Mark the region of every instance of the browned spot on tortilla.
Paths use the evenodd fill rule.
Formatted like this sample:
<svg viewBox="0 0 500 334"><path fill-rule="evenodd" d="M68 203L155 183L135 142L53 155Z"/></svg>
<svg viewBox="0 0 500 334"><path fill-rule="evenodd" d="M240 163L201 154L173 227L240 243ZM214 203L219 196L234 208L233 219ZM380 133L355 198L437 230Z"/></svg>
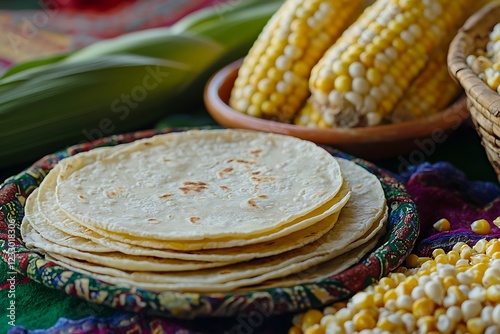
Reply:
<svg viewBox="0 0 500 334"><path fill-rule="evenodd" d="M158 197L161 199L167 199L173 196L172 194L164 194Z"/></svg>
<svg viewBox="0 0 500 334"><path fill-rule="evenodd" d="M235 169L231 167L227 167L218 172L219 177L223 177L224 175L233 171Z"/></svg>
<svg viewBox="0 0 500 334"><path fill-rule="evenodd" d="M197 224L201 218L199 217L190 217L190 222L194 224Z"/></svg>
<svg viewBox="0 0 500 334"><path fill-rule="evenodd" d="M148 218L147 221L150 222L160 222L158 219L154 218Z"/></svg>
<svg viewBox="0 0 500 334"><path fill-rule="evenodd" d="M228 163L230 163L234 162L248 166L250 165L254 165L256 162L251 160L237 159L229 159L225 162Z"/></svg>
<svg viewBox="0 0 500 334"><path fill-rule="evenodd" d="M261 171L252 171L248 173L253 176L260 175L261 173Z"/></svg>
<svg viewBox="0 0 500 334"><path fill-rule="evenodd" d="M143 145L147 146L151 146L153 144L149 142L144 142Z"/></svg>
<svg viewBox="0 0 500 334"><path fill-rule="evenodd" d="M254 149L256 150L252 150L251 149L250 154L256 157L258 157L262 151L262 149Z"/></svg>
<svg viewBox="0 0 500 334"><path fill-rule="evenodd" d="M164 157L161 159L165 162L167 162L171 161L171 159Z"/></svg>
<svg viewBox="0 0 500 334"><path fill-rule="evenodd" d="M255 203L255 199L251 198L253 199L249 199L247 202L251 207L258 208L259 206Z"/></svg>
<svg viewBox="0 0 500 334"><path fill-rule="evenodd" d="M251 165L255 164L255 161L245 160L241 159L237 159L236 162L239 163L246 165Z"/></svg>
<svg viewBox="0 0 500 334"><path fill-rule="evenodd" d="M267 199L269 197L266 195L258 195L258 197L263 199Z"/></svg>
<svg viewBox="0 0 500 334"><path fill-rule="evenodd" d="M77 196L81 199L85 199L85 196L81 195Z"/></svg>
<svg viewBox="0 0 500 334"><path fill-rule="evenodd" d="M227 186L220 186L221 189L225 191L227 191L231 190L231 188Z"/></svg>
<svg viewBox="0 0 500 334"><path fill-rule="evenodd" d="M251 176L251 180L255 182L260 183L268 182L276 180L276 178L271 176L257 177L253 176L252 178Z"/></svg>
<svg viewBox="0 0 500 334"><path fill-rule="evenodd" d="M106 192L106 197L110 198L114 198L115 197L119 194L123 193L126 190L122 187L120 187L115 191L110 191Z"/></svg>
<svg viewBox="0 0 500 334"><path fill-rule="evenodd" d="M185 181L187 182L183 182L184 186L179 188L184 194L196 193L200 193L208 188L208 184L204 182L200 181Z"/></svg>

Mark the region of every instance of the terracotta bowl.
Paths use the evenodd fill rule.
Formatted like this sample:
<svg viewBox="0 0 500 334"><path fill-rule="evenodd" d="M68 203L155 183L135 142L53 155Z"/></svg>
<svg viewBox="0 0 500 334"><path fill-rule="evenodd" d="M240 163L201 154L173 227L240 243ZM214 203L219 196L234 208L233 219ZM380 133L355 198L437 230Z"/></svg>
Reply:
<svg viewBox="0 0 500 334"><path fill-rule="evenodd" d="M413 150L422 150L429 144L429 140L437 144L441 143L446 140L450 132L458 128L461 123L469 117L469 113L466 107L466 99L462 96L454 102L446 109L439 113L423 119L395 124L383 125L371 127L344 129L318 129L266 120L250 116L236 111L228 105L230 94L242 60L238 60L221 69L209 80L205 88L204 99L207 110L216 121L224 127L246 129L290 135L320 144L327 144L348 153L367 159L373 160L392 157L409 153Z"/></svg>

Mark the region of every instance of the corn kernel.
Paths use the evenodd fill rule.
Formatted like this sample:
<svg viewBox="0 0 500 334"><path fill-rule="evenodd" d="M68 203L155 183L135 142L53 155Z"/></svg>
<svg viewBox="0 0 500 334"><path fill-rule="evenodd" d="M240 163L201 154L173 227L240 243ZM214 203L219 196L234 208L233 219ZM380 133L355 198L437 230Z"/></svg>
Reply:
<svg viewBox="0 0 500 334"><path fill-rule="evenodd" d="M455 265L460 258L460 254L456 251L455 251L451 250L453 251L448 252L447 256L450 264L451 264Z"/></svg>
<svg viewBox="0 0 500 334"><path fill-rule="evenodd" d="M421 317L417 319L417 327L421 333L429 333L434 330L438 328L436 328L437 323L437 319L434 316L428 315Z"/></svg>
<svg viewBox="0 0 500 334"><path fill-rule="evenodd" d="M490 229L491 229L490 225L488 221L484 219L474 221L471 225L471 229L474 233L482 235L486 235L486 234L490 233Z"/></svg>
<svg viewBox="0 0 500 334"><path fill-rule="evenodd" d="M374 294L365 292L361 292L352 297L352 305L355 309L360 310L366 309L367 308L374 307L375 304L374 299Z"/></svg>
<svg viewBox="0 0 500 334"><path fill-rule="evenodd" d="M426 297L422 297L422 298L417 299L414 303L412 307L412 312L414 316L418 318L421 317L434 314L433 313L435 308L435 306L434 302L430 299Z"/></svg>
<svg viewBox="0 0 500 334"><path fill-rule="evenodd" d="M303 334L302 330L299 328L295 326L293 326L289 328L288 333L289 334Z"/></svg>
<svg viewBox="0 0 500 334"><path fill-rule="evenodd" d="M390 289L385 293L383 298L384 302L385 303L386 303L390 300L396 300L398 296L397 291L396 293L395 289Z"/></svg>
<svg viewBox="0 0 500 334"><path fill-rule="evenodd" d="M418 255L414 254L411 254L407 256L406 261L406 266L410 268L414 268L418 266L419 265L418 261L419 259Z"/></svg>
<svg viewBox="0 0 500 334"><path fill-rule="evenodd" d="M322 326L318 324L316 324L312 326L307 328L304 332L304 334L325 334L325 328Z"/></svg>
<svg viewBox="0 0 500 334"><path fill-rule="evenodd" d="M486 296L487 300L493 303L499 303L500 301L500 285L492 285L488 287L486 291Z"/></svg>
<svg viewBox="0 0 500 334"><path fill-rule="evenodd" d="M310 309L312 310L309 310L305 313L302 321L303 327L309 327L315 324L319 324L323 315L324 314L320 311L315 309Z"/></svg>
<svg viewBox="0 0 500 334"><path fill-rule="evenodd" d="M438 263L444 264L448 264L449 262L448 256L444 254L442 254L438 255L435 259L435 262Z"/></svg>
<svg viewBox="0 0 500 334"><path fill-rule="evenodd" d="M377 328L383 331L385 331L392 332L395 328L396 327L395 324L390 321L389 320L387 317L380 317L376 325Z"/></svg>
<svg viewBox="0 0 500 334"><path fill-rule="evenodd" d="M362 312L364 313L359 313L354 316L353 318L353 322L356 330L359 331L366 329L372 329L376 326L376 322L373 316L367 313L368 312Z"/></svg>
<svg viewBox="0 0 500 334"><path fill-rule="evenodd" d="M474 318L472 318L467 321L467 330L472 334L481 334L483 333L485 329L487 324L480 318L478 317Z"/></svg>
<svg viewBox="0 0 500 334"><path fill-rule="evenodd" d="M438 255L445 255L445 253L443 249L439 248L432 250L432 255L435 259Z"/></svg>
<svg viewBox="0 0 500 334"><path fill-rule="evenodd" d="M380 279L379 283L381 286L385 286L389 289L394 288L397 286L396 282L392 279L388 277L384 277Z"/></svg>
<svg viewBox="0 0 500 334"><path fill-rule="evenodd" d="M449 231L451 227L451 226L450 222L445 218L442 218L433 224L434 230L435 228L438 232Z"/></svg>
<svg viewBox="0 0 500 334"><path fill-rule="evenodd" d="M448 276L443 279L443 286L446 290L447 289L452 286L457 286L460 284L458 280L455 276Z"/></svg>

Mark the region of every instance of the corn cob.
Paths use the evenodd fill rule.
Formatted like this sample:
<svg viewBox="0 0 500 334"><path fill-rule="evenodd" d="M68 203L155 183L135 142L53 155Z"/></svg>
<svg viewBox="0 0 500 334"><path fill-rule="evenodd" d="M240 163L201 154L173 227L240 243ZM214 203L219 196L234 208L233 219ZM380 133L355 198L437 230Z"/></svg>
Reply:
<svg viewBox="0 0 500 334"><path fill-rule="evenodd" d="M412 120L428 116L436 113L444 109L460 92L460 87L452 78L449 73L447 65L447 60L448 42L437 51L424 70L411 85L405 93L403 97L397 104L393 110L387 116L388 121L394 123Z"/></svg>
<svg viewBox="0 0 500 334"><path fill-rule="evenodd" d="M462 13L466 11L469 1L461 0L379 0L369 7L330 49L312 70L309 85L313 107L321 112L323 119L332 127L349 127L378 125L388 113L390 113L413 81L425 67L433 50L441 44L449 31L455 31L460 24Z"/></svg>
<svg viewBox="0 0 500 334"><path fill-rule="evenodd" d="M361 9L363 4L363 0L331 0L327 1L313 0L304 2L300 0L287 0L267 24L242 64L230 98L230 105L239 112L246 113L253 116L289 123L307 98L309 94L307 86L311 68L315 65L325 51L342 33L346 27L350 24Z"/></svg>
<svg viewBox="0 0 500 334"><path fill-rule="evenodd" d="M460 241L447 253L442 249L435 249L431 257L422 257L412 254L406 260L407 269L403 267L383 278L379 282L356 294L347 302L340 302L328 307L321 311L313 309L294 317L293 324L288 333L295 334L355 333L498 333L500 328L500 241L496 239L481 239L472 247Z"/></svg>

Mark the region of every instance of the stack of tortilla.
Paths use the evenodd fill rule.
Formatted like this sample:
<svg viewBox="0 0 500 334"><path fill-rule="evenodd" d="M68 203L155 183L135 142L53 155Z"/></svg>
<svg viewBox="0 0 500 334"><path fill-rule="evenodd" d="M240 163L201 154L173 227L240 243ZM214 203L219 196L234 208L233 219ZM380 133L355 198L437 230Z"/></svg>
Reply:
<svg viewBox="0 0 500 334"><path fill-rule="evenodd" d="M26 245L44 254L46 258L72 270L84 273L107 283L156 291L179 291L208 293L253 290L275 286L290 286L327 277L352 265L374 247L384 231L387 218L387 207L383 190L377 178L354 163L333 157L325 150L310 142L287 136L239 130L194 130L185 132L161 135L127 144L96 149L64 159L48 174L39 187L28 197L21 231Z"/></svg>

